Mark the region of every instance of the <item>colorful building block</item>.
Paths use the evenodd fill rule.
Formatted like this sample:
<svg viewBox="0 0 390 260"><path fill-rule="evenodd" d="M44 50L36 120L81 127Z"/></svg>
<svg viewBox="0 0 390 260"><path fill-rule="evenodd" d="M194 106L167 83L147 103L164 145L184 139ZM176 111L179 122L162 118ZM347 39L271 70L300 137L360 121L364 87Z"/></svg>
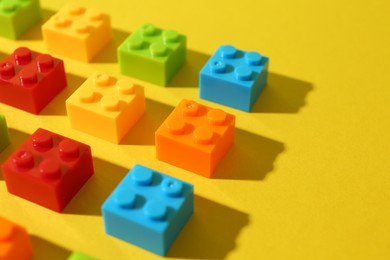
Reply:
<svg viewBox="0 0 390 260"><path fill-rule="evenodd" d="M29 236L24 228L4 218L0 217L0 260L17 260L15 259L25 260L29 259L33 256L31 242Z"/></svg>
<svg viewBox="0 0 390 260"><path fill-rule="evenodd" d="M2 151L9 145L10 141L9 137L8 130L5 117L4 116L0 114L0 152Z"/></svg>
<svg viewBox="0 0 390 260"><path fill-rule="evenodd" d="M68 260L95 260L95 258L93 258L83 253L76 251L72 253L67 259Z"/></svg>
<svg viewBox="0 0 390 260"><path fill-rule="evenodd" d="M75 3L69 3L57 13L50 18L42 27L43 37L49 51L66 57L85 62L88 62L94 58L108 43L112 37L110 19L108 15L104 14L97 10L91 8L89 9L84 8Z"/></svg>
<svg viewBox="0 0 390 260"><path fill-rule="evenodd" d="M143 114L145 110L145 105L144 88L127 79L116 79L104 73L97 72L87 79L72 96L70 96L66 102L67 111L72 128L76 129L114 143L118 143Z"/></svg>
<svg viewBox="0 0 390 260"><path fill-rule="evenodd" d="M68 203L94 173L91 151L89 146L43 129L39 129L29 137L2 165L2 169L8 192L45 207L54 211L60 212L65 208Z"/></svg>
<svg viewBox="0 0 390 260"><path fill-rule="evenodd" d="M237 49L230 45L222 45L209 60L201 70L199 83L200 89L200 98L208 100L241 110L249 112L260 95L266 84L268 75L268 70L269 58L261 55L256 52L247 52Z"/></svg>
<svg viewBox="0 0 390 260"><path fill-rule="evenodd" d="M173 111L158 129L155 134L157 159L182 168L200 175L210 178L217 166L234 142L235 120L235 116L218 109L213 109L189 100L182 100L178 106Z"/></svg>
<svg viewBox="0 0 390 260"><path fill-rule="evenodd" d="M10 56L0 62L0 102L23 110L35 114L39 114L42 109L62 90L66 87L67 83L63 61L47 54L43 54L32 51L25 47L17 48Z"/></svg>
<svg viewBox="0 0 390 260"><path fill-rule="evenodd" d="M185 62L186 58L186 37L173 30L163 30L150 24L144 24L129 36L118 48L118 61L121 73L133 77L159 85L165 86Z"/></svg>
<svg viewBox="0 0 390 260"><path fill-rule="evenodd" d="M159 255L165 255L181 230L193 212L194 203L193 186L190 184L153 170L140 165L135 165L116 188L104 203L102 207L105 229L106 233L152 252Z"/></svg>
<svg viewBox="0 0 390 260"><path fill-rule="evenodd" d="M0 23L1 27L0 32L0 36L16 40L18 38L24 33L41 20L41 11L40 7L39 0L4 0L0 2Z"/></svg>

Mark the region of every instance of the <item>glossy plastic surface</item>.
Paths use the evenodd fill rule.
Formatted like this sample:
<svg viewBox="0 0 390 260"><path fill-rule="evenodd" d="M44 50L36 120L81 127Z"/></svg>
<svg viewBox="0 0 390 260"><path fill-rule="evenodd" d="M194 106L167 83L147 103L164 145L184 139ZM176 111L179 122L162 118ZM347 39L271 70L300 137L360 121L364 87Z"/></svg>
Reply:
<svg viewBox="0 0 390 260"><path fill-rule="evenodd" d="M151 24L144 24L133 32L118 48L118 61L120 68L122 74L130 76L159 85L165 86L184 63L186 60L186 37L173 30L166 30L158 28Z"/></svg>
<svg viewBox="0 0 390 260"><path fill-rule="evenodd" d="M158 129L155 134L157 157L160 160L206 177L210 178L217 166L234 142L235 120L235 116L227 113L219 109L215 109L202 105L190 100L182 100L179 104Z"/></svg>
<svg viewBox="0 0 390 260"><path fill-rule="evenodd" d="M65 208L68 203L94 173L91 151L89 146L43 129L38 129L3 163L2 169L8 192L54 211L60 212Z"/></svg>
<svg viewBox="0 0 390 260"><path fill-rule="evenodd" d="M0 32L0 36L15 40L18 38L41 20L41 11L40 7L39 0L4 0L0 2L0 23L1 27Z"/></svg>
<svg viewBox="0 0 390 260"><path fill-rule="evenodd" d="M22 227L4 218L0 217L0 260L27 260L31 258L32 254L32 247L31 243L30 238L25 229Z"/></svg>
<svg viewBox="0 0 390 260"><path fill-rule="evenodd" d="M130 80L125 78L117 79L101 72L96 72L85 81L78 89L66 102L67 111L71 126L73 128L114 143L119 143L125 135L144 113L145 109L144 87L135 84Z"/></svg>
<svg viewBox="0 0 390 260"><path fill-rule="evenodd" d="M54 15L42 26L43 37L49 51L66 57L81 61L88 62L94 58L108 43L112 37L110 19L108 15L103 13L98 10L91 8L85 8L75 3L67 3L59 12Z"/></svg>
<svg viewBox="0 0 390 260"><path fill-rule="evenodd" d="M136 245L159 255L165 255L178 234L192 214L194 205L193 186L190 184L153 170L140 165L135 165L117 187L105 202L102 207L105 229L106 233L123 240Z"/></svg>
<svg viewBox="0 0 390 260"><path fill-rule="evenodd" d="M257 52L248 52L236 49L233 45L222 45L208 61L200 72L199 86L200 96L202 98L234 108L249 112L263 90L267 82L269 58L261 55Z"/></svg>
<svg viewBox="0 0 390 260"><path fill-rule="evenodd" d="M59 59L55 58L48 54L43 54L32 51L25 47L19 47L12 54L0 62L0 102L23 110L35 114L39 114L44 107L60 92L66 87L67 81L63 61Z"/></svg>

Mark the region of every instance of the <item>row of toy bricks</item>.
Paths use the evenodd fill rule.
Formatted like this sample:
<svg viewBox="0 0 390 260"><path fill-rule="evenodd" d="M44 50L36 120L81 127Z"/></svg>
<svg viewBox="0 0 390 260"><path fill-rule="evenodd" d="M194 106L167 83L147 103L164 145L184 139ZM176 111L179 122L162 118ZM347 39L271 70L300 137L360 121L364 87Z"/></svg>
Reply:
<svg viewBox="0 0 390 260"><path fill-rule="evenodd" d="M94 9L85 9L74 3L69 3L42 26L44 39L50 49L58 50L60 54L69 54L74 58L79 60L88 61L94 57L111 39L112 35L109 16ZM3 27L0 31L0 36L12 39L17 39L42 20L42 15L39 0L26 0L22 1L12 0L0 2L0 23Z"/></svg>
<svg viewBox="0 0 390 260"><path fill-rule="evenodd" d="M186 60L186 37L173 30L163 30L148 24L144 24L122 43L118 51L118 58L123 72L160 85L165 85L173 76ZM93 8L85 8L75 3L68 3L42 25L43 38L49 52L79 61L90 62L112 39L112 31L109 16ZM21 4L15 4L5 9L4 4L0 5L0 20L5 28L0 31L0 35L8 38L15 39L41 20L41 12L38 0L26 0Z"/></svg>
<svg viewBox="0 0 390 260"><path fill-rule="evenodd" d="M193 185L140 165L135 165L107 199L102 206L105 228L106 233L160 255L165 255L181 230L193 213ZM43 129L37 129L1 166L8 192L27 200L57 212L62 212L68 204L94 173L93 161L90 146Z"/></svg>
<svg viewBox="0 0 390 260"><path fill-rule="evenodd" d="M260 95L267 82L269 58L264 56L257 52L249 52L237 49L230 45L221 45L201 70L199 76L199 94L201 98L205 99L244 111L249 112ZM160 29L150 24L143 24L121 43L117 50L118 60L121 73L133 77L159 85L166 86L186 61L186 37L173 30ZM112 38L111 34L110 20L108 16L98 11L81 7L77 4L68 4L48 20L42 27L43 36L49 52L77 60L90 61Z"/></svg>
<svg viewBox="0 0 390 260"><path fill-rule="evenodd" d="M25 228L4 218L0 216L0 260L7 260L30 259L34 254L34 249L32 245L30 237L27 232ZM66 259L71 260L93 260L94 258L88 256L83 253L75 251Z"/></svg>
<svg viewBox="0 0 390 260"><path fill-rule="evenodd" d="M157 154L159 159L209 178L217 165L233 142L234 136L234 117L223 112L191 102L183 101L185 105L181 104L172 112L174 118L169 120L161 126L161 134L156 133ZM144 88L125 78L118 80L104 73L94 73L67 99L66 104L68 115L72 128L117 144L141 117L145 110L145 103ZM29 112L37 113L43 109L67 84L63 61L48 55L31 51L27 48L21 47L3 61L0 66L0 102L4 103ZM187 153L182 152L184 146L188 149ZM215 123L214 117L221 117ZM197 158L198 162L194 163L193 158ZM200 158L204 158L203 162L199 163ZM191 108L193 112L185 112ZM180 128L175 130L171 127Z"/></svg>

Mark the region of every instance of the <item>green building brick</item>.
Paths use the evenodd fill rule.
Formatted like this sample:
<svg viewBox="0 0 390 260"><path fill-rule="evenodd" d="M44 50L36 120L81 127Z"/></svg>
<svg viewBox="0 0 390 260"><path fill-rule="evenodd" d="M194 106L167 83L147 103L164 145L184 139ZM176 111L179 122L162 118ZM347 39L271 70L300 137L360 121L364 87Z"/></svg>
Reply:
<svg viewBox="0 0 390 260"><path fill-rule="evenodd" d="M156 27L150 24L144 24L129 36L118 48L118 61L121 73L133 77L159 85L165 86L185 62L186 58L186 37L173 30L164 30Z"/></svg>
<svg viewBox="0 0 390 260"><path fill-rule="evenodd" d="M5 148L10 142L9 136L8 134L8 130L5 118L4 116L0 114L0 152L5 149Z"/></svg>
<svg viewBox="0 0 390 260"><path fill-rule="evenodd" d="M93 258L83 253L75 251L76 252L74 252L69 256L67 260L95 260L95 258Z"/></svg>
<svg viewBox="0 0 390 260"><path fill-rule="evenodd" d="M12 39L16 39L41 20L41 11L40 7L39 0L0 0L0 36L6 37Z"/></svg>

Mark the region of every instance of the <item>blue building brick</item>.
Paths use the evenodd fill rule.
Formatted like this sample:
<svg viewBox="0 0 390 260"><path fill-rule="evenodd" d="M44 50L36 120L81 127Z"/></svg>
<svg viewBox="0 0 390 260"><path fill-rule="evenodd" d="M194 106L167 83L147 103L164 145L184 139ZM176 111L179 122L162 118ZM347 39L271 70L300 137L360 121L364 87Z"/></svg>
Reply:
<svg viewBox="0 0 390 260"><path fill-rule="evenodd" d="M267 81L269 58L261 55L256 52L247 52L237 49L230 45L222 45L203 67L200 73L200 98L208 100L241 110L249 112L261 93L265 86Z"/></svg>
<svg viewBox="0 0 390 260"><path fill-rule="evenodd" d="M194 198L192 185L140 165L135 165L129 172L104 203L102 209L105 229L106 233L113 236L143 248L161 256L165 255L181 230L193 212L193 208Z"/></svg>

